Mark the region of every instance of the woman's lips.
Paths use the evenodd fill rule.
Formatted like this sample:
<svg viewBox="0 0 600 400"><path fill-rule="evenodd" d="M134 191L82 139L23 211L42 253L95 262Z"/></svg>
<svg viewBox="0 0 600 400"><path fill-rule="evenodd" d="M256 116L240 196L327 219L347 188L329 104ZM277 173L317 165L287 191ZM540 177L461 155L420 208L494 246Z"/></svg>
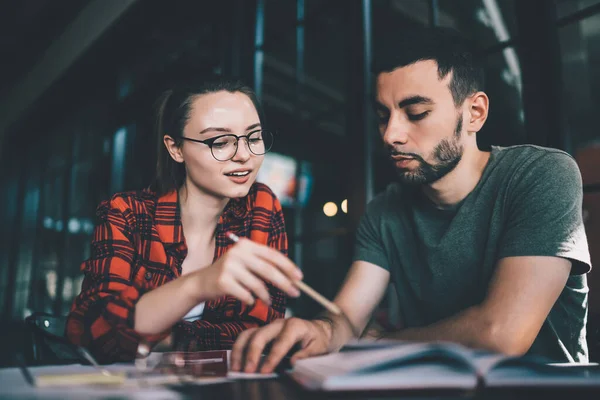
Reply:
<svg viewBox="0 0 600 400"><path fill-rule="evenodd" d="M235 183L239 184L243 184L247 182L250 178L251 176L250 172L248 175L242 176L226 175L229 179Z"/></svg>

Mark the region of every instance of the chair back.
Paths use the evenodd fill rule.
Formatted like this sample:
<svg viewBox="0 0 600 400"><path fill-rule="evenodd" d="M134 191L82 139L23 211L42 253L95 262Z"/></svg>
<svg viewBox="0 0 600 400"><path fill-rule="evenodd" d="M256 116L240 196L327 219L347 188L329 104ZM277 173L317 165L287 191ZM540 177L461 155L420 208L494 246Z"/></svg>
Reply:
<svg viewBox="0 0 600 400"><path fill-rule="evenodd" d="M82 359L77 353L74 347L64 336L65 327L67 318L63 316L54 316L46 313L36 312L26 318L25 321L30 345L26 356L28 363L35 365L62 364L79 363Z"/></svg>

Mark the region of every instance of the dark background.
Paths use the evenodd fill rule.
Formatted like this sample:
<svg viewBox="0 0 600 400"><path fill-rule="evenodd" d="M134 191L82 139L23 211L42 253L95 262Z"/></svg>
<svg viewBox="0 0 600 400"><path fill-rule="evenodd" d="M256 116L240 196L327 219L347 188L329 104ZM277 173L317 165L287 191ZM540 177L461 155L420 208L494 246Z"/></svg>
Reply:
<svg viewBox="0 0 600 400"><path fill-rule="evenodd" d="M237 76L256 88L265 107L268 127L279 132L273 151L287 157L312 178L306 202L284 206L291 256L304 269L307 283L330 298L334 296L349 265L353 230L368 200L394 178L382 159L369 101L372 89L371 60L377 57L379 45L418 25L451 26L477 41L485 56L486 90L491 100L490 118L478 136L480 147L529 143L565 149L579 161L586 186L585 218L593 261L600 259L600 198L592 185L600 183L600 133L595 122L600 96L600 0L262 0L178 1L136 0L0 0L0 322L0 366L22 345L22 319L36 311L65 316L81 284L80 264L88 255L96 204L118 191L147 187L153 176L155 144L153 111L156 99L168 83L218 73ZM600 311L600 280L591 273L590 320L593 326ZM304 297L290 304L292 314L309 317L321 310L317 304ZM323 211L324 203L333 202L339 207L348 198L349 210L328 218ZM392 295L381 305L381 318L394 323L395 302Z"/></svg>

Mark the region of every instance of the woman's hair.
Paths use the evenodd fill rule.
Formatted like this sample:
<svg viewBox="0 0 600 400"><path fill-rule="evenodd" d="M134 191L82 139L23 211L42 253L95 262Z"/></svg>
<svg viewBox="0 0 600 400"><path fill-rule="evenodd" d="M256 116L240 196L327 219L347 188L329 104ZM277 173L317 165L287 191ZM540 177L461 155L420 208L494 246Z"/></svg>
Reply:
<svg viewBox="0 0 600 400"><path fill-rule="evenodd" d="M163 141L164 135L169 135L174 139L177 146L181 146L183 142L182 136L184 128L190 117L193 102L202 95L224 91L232 93L241 93L246 95L252 102L258 114L260 122L264 123L262 108L253 90L240 81L224 78L214 78L198 84L189 84L177 86L164 92L159 99L156 120L157 153L156 176L151 188L159 196L181 187L185 181L186 173L184 163L174 162Z"/></svg>

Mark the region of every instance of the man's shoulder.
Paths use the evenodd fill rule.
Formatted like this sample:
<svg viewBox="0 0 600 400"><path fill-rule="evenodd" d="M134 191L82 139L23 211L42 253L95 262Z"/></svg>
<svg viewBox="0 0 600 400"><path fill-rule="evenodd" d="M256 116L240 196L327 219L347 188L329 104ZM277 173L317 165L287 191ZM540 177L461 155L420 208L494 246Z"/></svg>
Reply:
<svg viewBox="0 0 600 400"><path fill-rule="evenodd" d="M519 182L523 179L527 181L532 180L538 181L546 179L552 181L556 180L573 179L578 180L580 175L578 166L573 157L564 151L558 149L526 144L507 147L494 147L491 153L496 155L498 165L500 169L511 174L515 183Z"/></svg>
<svg viewBox="0 0 600 400"><path fill-rule="evenodd" d="M552 164L557 162L568 163L574 162L573 157L564 151L557 149L528 144L505 147L492 146L492 153L498 158L498 162L502 164L517 167L524 165L541 164Z"/></svg>

